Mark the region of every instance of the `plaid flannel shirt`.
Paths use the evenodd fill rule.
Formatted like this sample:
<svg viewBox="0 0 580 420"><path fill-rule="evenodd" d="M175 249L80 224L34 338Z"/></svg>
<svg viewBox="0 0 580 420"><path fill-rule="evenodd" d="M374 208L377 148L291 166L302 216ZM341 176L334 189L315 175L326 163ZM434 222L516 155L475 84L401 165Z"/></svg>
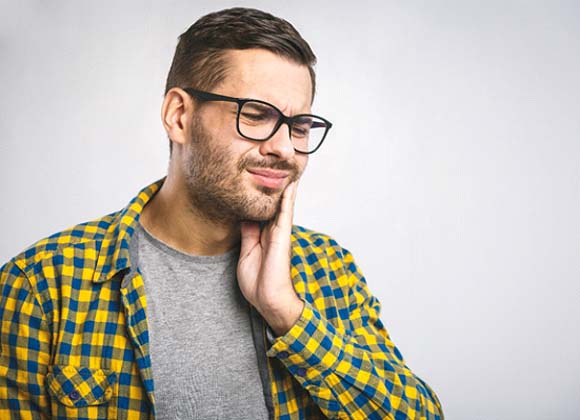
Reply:
<svg viewBox="0 0 580 420"><path fill-rule="evenodd" d="M138 269L130 265L129 242L143 207L160 187L162 180L142 190L122 211L79 225L40 241L0 268L0 419L56 418L61 419L154 419L155 409L143 279ZM291 275L296 292L305 303L303 312L293 328L269 344L264 333L263 365L267 365L266 403L273 419L443 419L441 404L432 389L409 369L379 319L380 304L369 292L366 282L349 252L327 236L294 226L292 237Z"/></svg>

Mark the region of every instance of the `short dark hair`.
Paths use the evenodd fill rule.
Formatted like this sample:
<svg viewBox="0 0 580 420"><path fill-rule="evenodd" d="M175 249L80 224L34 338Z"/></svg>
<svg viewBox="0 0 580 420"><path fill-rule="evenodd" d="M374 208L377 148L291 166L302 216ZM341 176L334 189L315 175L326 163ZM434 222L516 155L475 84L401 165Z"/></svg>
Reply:
<svg viewBox="0 0 580 420"><path fill-rule="evenodd" d="M256 9L236 7L211 13L202 17L189 27L180 37L166 82L165 93L174 87L191 87L201 90L210 90L223 81L226 75L227 67L225 54L227 50L241 50L255 48L265 49L299 64L307 66L310 73L312 85L312 99L315 92L315 74L313 67L316 62L316 57L308 44L291 24L285 20Z"/></svg>

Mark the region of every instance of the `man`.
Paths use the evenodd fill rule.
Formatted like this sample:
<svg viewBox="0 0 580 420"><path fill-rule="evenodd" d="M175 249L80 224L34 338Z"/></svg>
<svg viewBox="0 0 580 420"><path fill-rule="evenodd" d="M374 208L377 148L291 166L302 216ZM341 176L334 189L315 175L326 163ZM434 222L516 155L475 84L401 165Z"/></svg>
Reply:
<svg viewBox="0 0 580 420"><path fill-rule="evenodd" d="M1 267L0 283L0 418L54 418L312 419L320 418L363 419L443 419L441 405L430 387L410 371L379 319L380 305L370 292L350 253L327 236L291 224L298 181L310 155L323 143L332 123L310 111L315 91L314 53L290 23L258 10L237 8L210 14L197 21L180 37L167 82L161 118L170 141L170 163L167 177L143 189L123 210L43 239Z"/></svg>

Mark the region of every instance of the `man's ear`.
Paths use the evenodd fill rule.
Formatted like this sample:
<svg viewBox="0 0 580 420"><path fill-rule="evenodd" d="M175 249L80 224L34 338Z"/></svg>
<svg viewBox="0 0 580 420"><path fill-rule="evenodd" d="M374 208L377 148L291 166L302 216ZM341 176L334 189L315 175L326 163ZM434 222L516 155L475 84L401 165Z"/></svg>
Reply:
<svg viewBox="0 0 580 420"><path fill-rule="evenodd" d="M191 120L193 113L193 102L187 93L180 88L175 87L169 90L166 94L164 98L161 110L161 118L164 127L170 140L176 144L182 145L186 143L190 135L189 131L191 126Z"/></svg>

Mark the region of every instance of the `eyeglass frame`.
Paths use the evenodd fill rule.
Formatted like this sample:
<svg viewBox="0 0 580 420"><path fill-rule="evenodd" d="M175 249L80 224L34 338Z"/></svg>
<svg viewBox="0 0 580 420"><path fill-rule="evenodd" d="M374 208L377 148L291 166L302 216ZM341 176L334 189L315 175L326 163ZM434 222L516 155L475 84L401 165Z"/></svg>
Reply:
<svg viewBox="0 0 580 420"><path fill-rule="evenodd" d="M303 117L314 117L321 120L326 124L325 131L321 139L315 149L306 152L293 148L298 153L309 155L315 152L320 148L332 126L331 122L324 118L313 114L299 114L292 116L287 116L274 105L262 100L247 98L237 98L199 90L189 87L184 87L183 90L191 96L203 101L220 101L233 103L237 103L238 107L236 118L236 128L239 135L248 140L265 142L272 138L278 131L283 124L287 124L289 131L290 139L292 139L292 125L296 119ZM278 120L271 134L267 137L263 139L258 139L247 136L242 133L240 129L240 117L242 106L248 102L257 102L271 107L278 112L279 116Z"/></svg>

